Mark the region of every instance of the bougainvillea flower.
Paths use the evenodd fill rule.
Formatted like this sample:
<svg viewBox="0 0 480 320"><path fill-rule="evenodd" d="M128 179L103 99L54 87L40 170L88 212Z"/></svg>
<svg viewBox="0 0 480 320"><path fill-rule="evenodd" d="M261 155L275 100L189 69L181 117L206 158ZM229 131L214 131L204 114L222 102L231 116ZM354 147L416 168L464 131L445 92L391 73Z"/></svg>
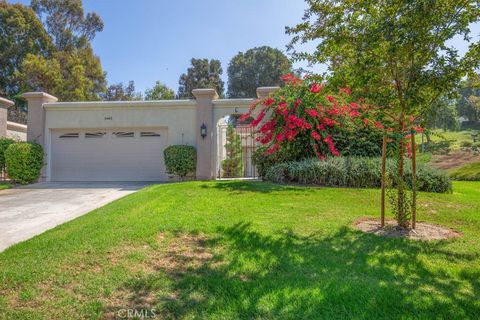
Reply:
<svg viewBox="0 0 480 320"><path fill-rule="evenodd" d="M320 85L320 87L316 82L314 83L313 84L310 89L310 92L315 93L320 93L322 89L323 86Z"/></svg>
<svg viewBox="0 0 480 320"><path fill-rule="evenodd" d="M301 99L297 99L294 104L293 110L294 112L301 103L302 102Z"/></svg>
<svg viewBox="0 0 480 320"><path fill-rule="evenodd" d="M321 140L321 136L318 132L314 131L312 131L311 133L312 139L313 137L316 141L320 141Z"/></svg>
<svg viewBox="0 0 480 320"><path fill-rule="evenodd" d="M245 121L250 118L250 114L248 113L244 113L246 114L242 114L240 118L238 119L243 122L244 121Z"/></svg>
<svg viewBox="0 0 480 320"><path fill-rule="evenodd" d="M314 109L309 109L305 110L306 113L312 117L317 117L318 115L318 111Z"/></svg>
<svg viewBox="0 0 480 320"><path fill-rule="evenodd" d="M294 76L294 75L290 73L288 74L283 75L279 78L286 83L293 83L291 84L295 85L302 82L303 81L299 78Z"/></svg>
<svg viewBox="0 0 480 320"><path fill-rule="evenodd" d="M322 120L324 124L330 127L333 127L335 125L335 121L333 119L327 118L323 118Z"/></svg>
<svg viewBox="0 0 480 320"><path fill-rule="evenodd" d="M276 152L280 146L280 142L279 144L278 142L273 145L273 146L266 150L266 154L272 154Z"/></svg>
<svg viewBox="0 0 480 320"><path fill-rule="evenodd" d="M326 99L331 102L335 102L335 98L329 95L328 95L324 97L326 98Z"/></svg>
<svg viewBox="0 0 480 320"><path fill-rule="evenodd" d="M383 125L379 122L377 121L372 122L374 123L374 126L380 129L384 129L384 125Z"/></svg>
<svg viewBox="0 0 480 320"><path fill-rule="evenodd" d="M422 133L426 130L425 129L419 126L415 126L417 127L413 127L413 130L417 132L418 133Z"/></svg>
<svg viewBox="0 0 480 320"><path fill-rule="evenodd" d="M351 95L351 90L349 88L345 87L346 88L339 88L339 92L343 93L341 92L348 94L346 95Z"/></svg>
<svg viewBox="0 0 480 320"><path fill-rule="evenodd" d="M351 110L349 113L351 117L357 117L361 114L356 110Z"/></svg>
<svg viewBox="0 0 480 320"><path fill-rule="evenodd" d="M263 105L268 106L272 105L275 101L271 98L270 97L266 99L265 99L263 103Z"/></svg>

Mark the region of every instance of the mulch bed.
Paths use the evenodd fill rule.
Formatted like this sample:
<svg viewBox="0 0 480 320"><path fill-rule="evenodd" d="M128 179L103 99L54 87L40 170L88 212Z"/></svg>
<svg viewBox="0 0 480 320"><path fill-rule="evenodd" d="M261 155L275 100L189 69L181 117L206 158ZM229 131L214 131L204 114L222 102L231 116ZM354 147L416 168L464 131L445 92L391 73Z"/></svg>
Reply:
<svg viewBox="0 0 480 320"><path fill-rule="evenodd" d="M460 167L464 165L469 163L480 162L480 155L477 155L472 152L466 151L457 151L451 153L447 155L433 155L430 164L434 167L438 169L447 170Z"/></svg>
<svg viewBox="0 0 480 320"><path fill-rule="evenodd" d="M416 230L410 230L399 227L394 219L387 219L385 222L385 227L381 228L379 218L362 218L357 220L353 223L353 227L358 230L380 236L397 238L401 237L416 240L443 240L458 237L462 235L461 233L450 228L449 228L434 224L422 222L416 222Z"/></svg>

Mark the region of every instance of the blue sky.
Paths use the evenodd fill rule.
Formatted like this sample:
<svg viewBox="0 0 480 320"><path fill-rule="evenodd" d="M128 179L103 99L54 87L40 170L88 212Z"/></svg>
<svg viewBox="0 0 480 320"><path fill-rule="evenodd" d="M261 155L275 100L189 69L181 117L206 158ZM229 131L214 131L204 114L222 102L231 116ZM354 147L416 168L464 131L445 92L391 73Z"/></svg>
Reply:
<svg viewBox="0 0 480 320"><path fill-rule="evenodd" d="M85 11L96 11L104 21L104 30L96 36L93 42L94 51L100 58L109 83L135 81L136 89L143 92L147 88L152 87L156 80L160 80L177 92L179 74L186 72L191 58L213 58L220 59L224 71L223 78L227 83L226 70L230 59L240 51L245 51L256 46L268 45L285 51L285 46L291 38L284 32L285 26L292 26L301 21L306 6L303 0L87 0L83 0ZM460 48L466 47L459 38L451 43ZM31 0L10 0L10 2L20 2L28 5ZM474 35L478 38L480 28L477 24L474 29ZM306 67L305 63L296 63L295 67ZM321 67L316 67L313 71L321 71Z"/></svg>

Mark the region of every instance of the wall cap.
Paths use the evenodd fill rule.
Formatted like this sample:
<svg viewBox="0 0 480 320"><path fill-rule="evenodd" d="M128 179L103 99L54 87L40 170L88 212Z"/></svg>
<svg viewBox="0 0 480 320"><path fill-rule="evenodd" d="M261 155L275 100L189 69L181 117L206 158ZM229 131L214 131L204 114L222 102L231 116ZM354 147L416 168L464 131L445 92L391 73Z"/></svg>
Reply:
<svg viewBox="0 0 480 320"><path fill-rule="evenodd" d="M255 100L250 98L238 98L234 99L218 99L213 101L213 103L214 107L227 106L234 106L239 105L248 106L252 104Z"/></svg>
<svg viewBox="0 0 480 320"><path fill-rule="evenodd" d="M27 131L27 125L10 121L7 121L7 130L9 130L13 131L26 133Z"/></svg>
<svg viewBox="0 0 480 320"><path fill-rule="evenodd" d="M47 93L43 92L26 92L28 93L23 93L22 96L28 100L29 99L34 99L39 98L43 99L47 102L54 102L58 101L58 98L51 95Z"/></svg>
<svg viewBox="0 0 480 320"><path fill-rule="evenodd" d="M55 109L74 110L87 109L91 110L100 109L125 108L140 107L150 108L159 107L163 108L167 108L171 106L180 107L189 107L193 108L196 104L195 100L154 100L150 101L99 101L77 102L65 102L45 103L44 106L45 109Z"/></svg>
<svg viewBox="0 0 480 320"><path fill-rule="evenodd" d="M206 88L204 89L196 89L192 90L192 94L197 98L204 97L211 97L212 99L213 100L218 99L218 95L215 89L212 89Z"/></svg>
<svg viewBox="0 0 480 320"><path fill-rule="evenodd" d="M14 105L14 102L10 100L0 97L0 106L5 106L3 107L9 108L9 107Z"/></svg>
<svg viewBox="0 0 480 320"><path fill-rule="evenodd" d="M276 91L280 89L280 87L276 86L272 86L274 87L258 87L256 90L258 98L265 97Z"/></svg>

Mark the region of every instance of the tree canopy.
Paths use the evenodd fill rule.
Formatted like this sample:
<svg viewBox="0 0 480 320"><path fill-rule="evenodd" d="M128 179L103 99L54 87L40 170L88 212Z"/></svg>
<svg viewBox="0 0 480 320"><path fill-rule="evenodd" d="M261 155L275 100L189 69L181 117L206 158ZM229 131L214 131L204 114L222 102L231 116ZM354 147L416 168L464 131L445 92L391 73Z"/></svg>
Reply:
<svg viewBox="0 0 480 320"><path fill-rule="evenodd" d="M477 83L477 79L467 79L461 83L461 86L459 90L459 96L457 100L457 106L458 114L466 118L471 121L480 121L480 83Z"/></svg>
<svg viewBox="0 0 480 320"><path fill-rule="evenodd" d="M49 36L43 27L42 23L35 15L33 10L20 4L8 4L4 1L0 1L0 46L1 50L0 57L0 96L12 97L20 92L20 85L19 81L15 76L28 54L46 58L50 57L54 50L54 46Z"/></svg>
<svg viewBox="0 0 480 320"><path fill-rule="evenodd" d="M200 88L211 88L215 89L220 97L223 97L224 91L224 82L221 78L223 71L220 61L215 59L210 60L206 59L199 59L191 58L191 67L188 68L187 73L181 74L179 81L178 98L193 98L192 90Z"/></svg>
<svg viewBox="0 0 480 320"><path fill-rule="evenodd" d="M128 85L124 86L122 82L108 86L106 90L102 95L102 99L108 101L128 101L141 100L142 98L141 93L135 92L135 86L134 81L129 81Z"/></svg>
<svg viewBox="0 0 480 320"><path fill-rule="evenodd" d="M281 75L291 72L292 65L288 58L279 50L267 46L251 48L244 53L240 52L230 60L227 72L228 74L228 87L227 96L233 98L247 98L256 97L256 89L261 86L278 86L282 84Z"/></svg>
<svg viewBox="0 0 480 320"><path fill-rule="evenodd" d="M470 34L470 24L479 20L479 1L436 0L403 1L399 0L377 1L361 0L357 1L341 0L307 0L308 8L302 22L293 27L287 28L287 33L293 36L290 47L293 51L298 43L313 42L317 43L315 52L294 52L294 59L306 59L311 62L327 64L331 75L328 80L334 85L350 86L356 94L368 98L373 102L395 110L402 114L425 115L428 108L440 97L452 95L462 78L479 66L480 54L480 44L477 40L473 41ZM448 41L459 35L470 44L467 52L462 56L457 48L450 45Z"/></svg>
<svg viewBox="0 0 480 320"><path fill-rule="evenodd" d="M161 82L157 80L154 86L154 87L145 91L145 100L170 100L175 98L175 94L173 90L169 88Z"/></svg>
<svg viewBox="0 0 480 320"><path fill-rule="evenodd" d="M51 36L58 50L71 50L74 48L82 48L88 45L90 41L94 38L96 33L102 31L104 26L100 17L94 12L85 14L83 8L81 0L64 0L60 1L54 0L31 0L31 6L41 20L45 23L47 31Z"/></svg>

